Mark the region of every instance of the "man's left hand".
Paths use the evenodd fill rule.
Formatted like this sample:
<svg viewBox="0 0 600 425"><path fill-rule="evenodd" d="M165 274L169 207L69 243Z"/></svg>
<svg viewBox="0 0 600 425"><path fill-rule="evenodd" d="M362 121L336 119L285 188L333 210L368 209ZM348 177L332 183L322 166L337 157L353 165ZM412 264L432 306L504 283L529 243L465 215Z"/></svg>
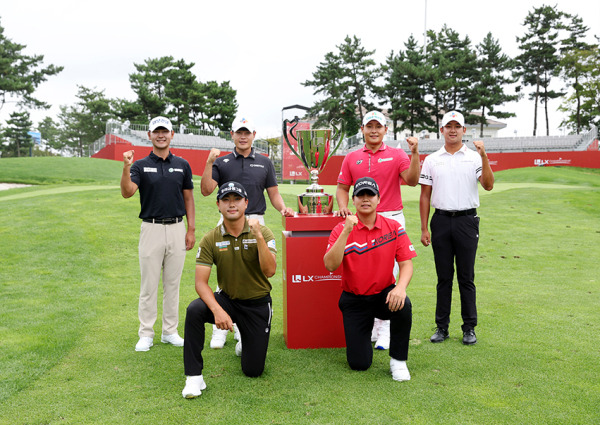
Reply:
<svg viewBox="0 0 600 425"><path fill-rule="evenodd" d="M478 141L473 141L473 145L476 147L477 151L482 157L486 155L485 147L484 146L484 142L480 140L476 140Z"/></svg>
<svg viewBox="0 0 600 425"><path fill-rule="evenodd" d="M408 144L410 150L412 154L417 154L418 152L418 139L415 137L408 137L406 140Z"/></svg>
<svg viewBox="0 0 600 425"><path fill-rule="evenodd" d="M389 292L386 298L386 302L388 305L389 310L393 312L401 310L404 306L405 299L406 297L406 293L404 289L397 285L394 289Z"/></svg>

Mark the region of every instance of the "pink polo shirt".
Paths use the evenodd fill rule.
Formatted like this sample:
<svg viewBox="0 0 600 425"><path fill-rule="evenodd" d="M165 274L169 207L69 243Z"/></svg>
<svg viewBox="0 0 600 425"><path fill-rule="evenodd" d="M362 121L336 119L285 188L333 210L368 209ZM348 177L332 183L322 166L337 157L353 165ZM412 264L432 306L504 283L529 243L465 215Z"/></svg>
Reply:
<svg viewBox="0 0 600 425"><path fill-rule="evenodd" d="M372 177L379 185L381 201L377 208L377 212L402 210L403 206L401 196L401 180L400 173L409 168L410 164L410 160L407 154L401 149L391 148L383 142L380 149L374 153L365 145L361 148L348 154L343 161L337 182L347 185L352 186L357 179L363 177Z"/></svg>
<svg viewBox="0 0 600 425"><path fill-rule="evenodd" d="M345 247L343 260L342 287L344 291L359 295L371 295L379 293L392 284L397 283L393 272L395 260L399 262L409 260L416 256L416 252L403 227L396 221L382 216L378 214L374 227L370 230L359 221L349 235ZM326 252L330 250L343 230L344 222L340 222L335 226L330 235Z"/></svg>

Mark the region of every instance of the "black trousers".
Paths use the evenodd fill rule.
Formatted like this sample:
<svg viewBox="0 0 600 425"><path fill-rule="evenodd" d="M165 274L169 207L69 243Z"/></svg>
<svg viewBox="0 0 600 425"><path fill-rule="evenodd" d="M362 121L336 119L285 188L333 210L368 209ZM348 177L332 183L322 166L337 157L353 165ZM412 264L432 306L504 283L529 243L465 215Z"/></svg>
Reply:
<svg viewBox="0 0 600 425"><path fill-rule="evenodd" d="M474 329L477 324L476 289L474 282L474 267L479 237L479 219L478 215L448 216L435 213L430 222L431 238L437 276L437 300L435 318L437 327L447 329L450 321L454 267L456 262L456 274L459 287L461 306L461 314L463 322L462 330Z"/></svg>
<svg viewBox="0 0 600 425"><path fill-rule="evenodd" d="M407 360L410 335L412 324L412 307L410 299L406 296L404 308L392 313L385 302L387 295L396 285L391 285L379 294L371 295L357 295L343 291L339 300L339 307L342 313L346 343L346 353L348 364L352 370L366 370L372 365L373 347L371 340L371 334L375 318L390 320L390 341L389 356L397 360Z"/></svg>
<svg viewBox="0 0 600 425"><path fill-rule="evenodd" d="M216 300L238 326L242 342L242 348L241 364L243 373L250 377L260 376L264 370L271 327L272 309L271 297L267 296L258 300L232 300L223 291L215 293ZM204 367L202 352L205 342L205 323L214 323L214 314L199 297L188 305L185 323L184 354L184 363L185 375L190 376L201 375Z"/></svg>

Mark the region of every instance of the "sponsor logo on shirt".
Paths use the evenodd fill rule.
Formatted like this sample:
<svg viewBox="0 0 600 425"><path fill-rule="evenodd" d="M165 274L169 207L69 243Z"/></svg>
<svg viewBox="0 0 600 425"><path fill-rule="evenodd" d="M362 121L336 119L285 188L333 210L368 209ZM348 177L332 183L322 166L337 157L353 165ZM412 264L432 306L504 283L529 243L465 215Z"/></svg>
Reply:
<svg viewBox="0 0 600 425"><path fill-rule="evenodd" d="M264 165L260 164L250 164L250 167L255 167L264 168Z"/></svg>
<svg viewBox="0 0 600 425"><path fill-rule="evenodd" d="M197 259L200 258L201 251L201 247L199 247L197 253L196 257Z"/></svg>
<svg viewBox="0 0 600 425"><path fill-rule="evenodd" d="M222 241L220 242L216 242L215 244L219 251L225 251L227 250L229 245L230 245L230 241Z"/></svg>
<svg viewBox="0 0 600 425"><path fill-rule="evenodd" d="M359 165L364 161L361 159L356 161L356 165Z"/></svg>
<svg viewBox="0 0 600 425"><path fill-rule="evenodd" d="M394 159L391 157L387 158L379 158L378 161L379 163L391 161Z"/></svg>
<svg viewBox="0 0 600 425"><path fill-rule="evenodd" d="M409 245L409 250L411 251L415 251L415 249L413 245L411 245L413 244Z"/></svg>
<svg viewBox="0 0 600 425"><path fill-rule="evenodd" d="M157 172L157 168L151 167L144 167L143 171L146 173L155 173Z"/></svg>
<svg viewBox="0 0 600 425"><path fill-rule="evenodd" d="M276 249L276 243L275 239L273 239L267 242L267 244L268 248L275 249Z"/></svg>
<svg viewBox="0 0 600 425"><path fill-rule="evenodd" d="M228 161L229 163L229 159L224 159L223 162L227 163Z"/></svg>
<svg viewBox="0 0 600 425"><path fill-rule="evenodd" d="M175 172L179 172L183 173L184 171L183 169L177 168L170 168L168 171L171 173Z"/></svg>

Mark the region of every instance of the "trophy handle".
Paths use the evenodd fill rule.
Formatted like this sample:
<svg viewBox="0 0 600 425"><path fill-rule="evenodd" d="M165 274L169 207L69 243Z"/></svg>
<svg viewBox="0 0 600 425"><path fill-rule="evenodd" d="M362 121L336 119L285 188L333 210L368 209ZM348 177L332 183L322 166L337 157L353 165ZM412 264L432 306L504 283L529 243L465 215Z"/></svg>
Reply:
<svg viewBox="0 0 600 425"><path fill-rule="evenodd" d="M290 129L289 133L292 138L298 143L297 139L292 133L295 128L299 123L299 119L297 115L291 122L286 119L284 119L282 126L282 133L286 142L293 153L301 162L303 162L301 157L296 150L292 145L288 139L287 134L287 124L294 124ZM297 147L300 149L300 146Z"/></svg>
<svg viewBox="0 0 600 425"><path fill-rule="evenodd" d="M334 134L332 138L334 142L334 147L329 156L333 156L338 149L341 145L344 135L343 122L342 120L339 124L339 128L335 128L334 122L331 122L330 124L334 130ZM335 141L336 137L338 139L336 143Z"/></svg>

